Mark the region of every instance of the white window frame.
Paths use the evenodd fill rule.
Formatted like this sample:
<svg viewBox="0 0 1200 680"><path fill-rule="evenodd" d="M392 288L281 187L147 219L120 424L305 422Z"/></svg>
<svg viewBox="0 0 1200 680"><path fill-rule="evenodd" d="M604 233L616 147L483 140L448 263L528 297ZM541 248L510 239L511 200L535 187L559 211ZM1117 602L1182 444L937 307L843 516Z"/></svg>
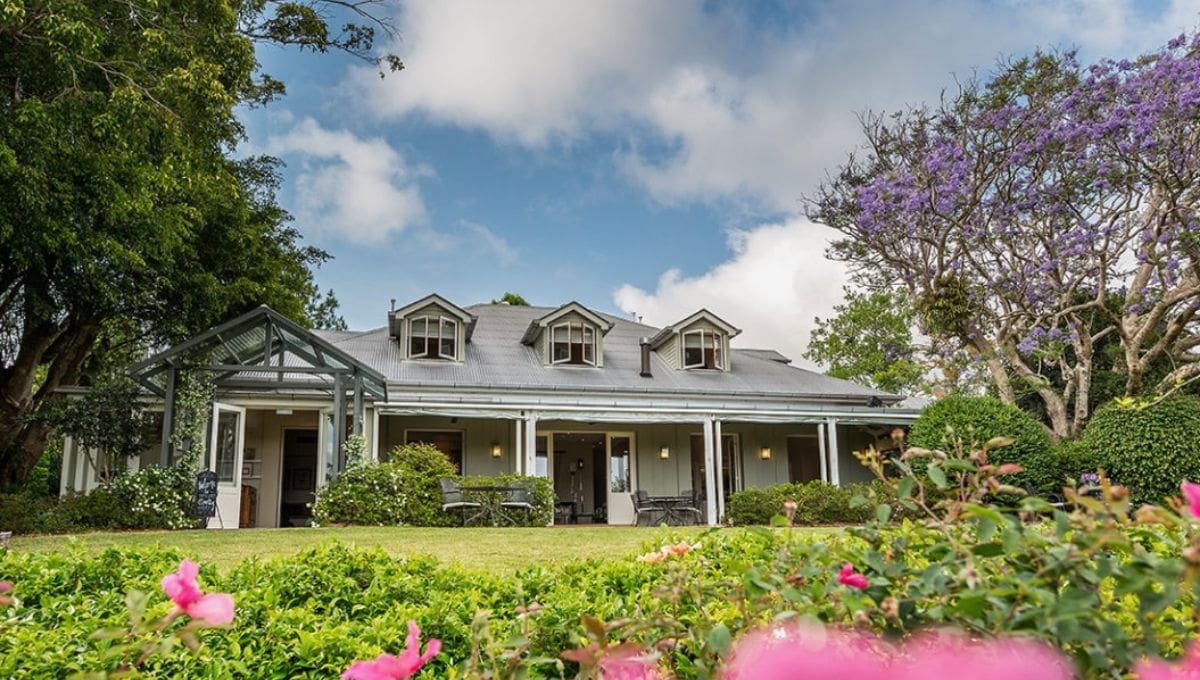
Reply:
<svg viewBox="0 0 1200 680"><path fill-rule="evenodd" d="M695 369L724 370L724 349L725 337L723 332L702 328L686 331L680 334L680 353L681 363L685 369ZM700 363L688 363L687 356L687 337L698 334L700 338ZM712 347L714 360L712 368L706 367L706 347Z"/></svg>
<svg viewBox="0 0 1200 680"><path fill-rule="evenodd" d="M587 366L597 367L598 345L597 341L598 329L591 324L580 321L566 321L561 323L553 324L550 328L550 335L549 352L552 365ZM566 333L567 352L565 358L555 358L556 335L559 329L564 329ZM571 350L573 343L577 331L581 347L580 362L571 361L573 354ZM588 350L590 346L590 360Z"/></svg>
<svg viewBox="0 0 1200 680"><path fill-rule="evenodd" d="M456 319L445 316L421 315L408 319L408 359L440 359L457 360L459 344L459 323ZM412 353L412 343L415 338L420 338L424 349L423 353L417 354ZM442 344L445 339L450 339L453 343L452 352L448 354L442 352ZM416 322L424 322L425 330L423 334L419 335L414 332L414 326ZM430 342L434 343L434 351L431 355ZM444 332L449 323L449 334Z"/></svg>

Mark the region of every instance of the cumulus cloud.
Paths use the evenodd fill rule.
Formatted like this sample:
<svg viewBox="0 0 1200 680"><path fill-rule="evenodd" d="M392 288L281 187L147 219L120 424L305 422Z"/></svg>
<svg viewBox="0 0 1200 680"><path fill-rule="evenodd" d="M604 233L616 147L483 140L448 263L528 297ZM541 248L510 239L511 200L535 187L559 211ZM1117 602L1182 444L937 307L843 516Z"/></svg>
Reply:
<svg viewBox="0 0 1200 680"><path fill-rule="evenodd" d="M614 300L623 311L640 315L645 323L662 326L677 322L703 306L744 331L734 341L734 347L763 347L780 350L798 365L808 365L801 355L806 347L815 313L825 317L840 298L844 273L842 265L820 257L835 232L800 217L788 221L730 233L731 257L708 272L690 278L673 268L660 276L655 288L649 291L627 284L615 291Z"/></svg>
<svg viewBox="0 0 1200 680"><path fill-rule="evenodd" d="M349 131L327 129L311 118L303 118L285 133L268 137L266 152L284 157L297 167L294 202L298 220L308 231L341 237L356 243L369 244L382 242L390 235L426 221L427 213L417 180L432 173L426 166L410 166L402 155L381 138L362 139Z"/></svg>

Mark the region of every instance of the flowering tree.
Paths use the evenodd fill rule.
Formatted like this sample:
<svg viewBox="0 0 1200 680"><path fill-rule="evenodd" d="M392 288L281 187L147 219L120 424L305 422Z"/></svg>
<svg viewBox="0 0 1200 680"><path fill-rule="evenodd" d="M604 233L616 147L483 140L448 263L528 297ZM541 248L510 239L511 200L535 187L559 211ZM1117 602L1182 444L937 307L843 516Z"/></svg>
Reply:
<svg viewBox="0 0 1200 680"><path fill-rule="evenodd" d="M938 104L888 116L869 115L862 121L868 150L851 158L809 201L810 216L843 234L830 248L830 256L848 263L859 284L869 287L906 289L915 304L924 333L970 353L986 365L1001 397L1012 404L1020 391L1033 390L1044 404L1047 419L1056 437L1075 436L1086 422L1095 371L1112 371L1123 377L1125 394L1170 390L1199 377L1200 227L1195 211L1200 185L1200 39L1179 36L1160 51L1132 61L1104 61L1082 68L1071 54L1038 54L1006 64L990 81L965 83ZM1115 339L1116 350L1102 357L1096 346ZM1166 364L1169 370L1150 381L1151 367Z"/></svg>

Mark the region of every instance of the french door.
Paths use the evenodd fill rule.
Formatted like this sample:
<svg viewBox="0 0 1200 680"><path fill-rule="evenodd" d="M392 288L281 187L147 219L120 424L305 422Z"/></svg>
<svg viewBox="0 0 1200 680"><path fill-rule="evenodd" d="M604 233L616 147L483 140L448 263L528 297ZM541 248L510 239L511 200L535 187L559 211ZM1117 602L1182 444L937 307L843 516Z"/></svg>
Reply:
<svg viewBox="0 0 1200 680"><path fill-rule="evenodd" d="M607 503L608 511L607 522L611 525L632 525L636 519L630 494L634 491L636 481L634 435L630 433L607 433L606 457L607 463Z"/></svg>
<svg viewBox="0 0 1200 680"><path fill-rule="evenodd" d="M239 527L241 496L241 480L244 455L245 421L246 408L217 402L213 405L208 452L209 468L218 476L217 515L209 520L208 527L234 529Z"/></svg>

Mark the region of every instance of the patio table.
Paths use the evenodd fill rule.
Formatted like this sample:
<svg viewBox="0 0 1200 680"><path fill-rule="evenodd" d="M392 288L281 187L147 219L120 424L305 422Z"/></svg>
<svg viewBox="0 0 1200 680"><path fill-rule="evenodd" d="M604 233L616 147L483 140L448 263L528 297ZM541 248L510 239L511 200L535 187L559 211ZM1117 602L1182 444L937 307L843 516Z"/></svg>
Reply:
<svg viewBox="0 0 1200 680"><path fill-rule="evenodd" d="M482 518L489 519L493 527L499 526L501 521L513 522L513 518L503 511L501 504L509 493L520 490L520 487L508 485L474 485L460 487L464 495L472 495L476 501L480 503L481 508L477 513L466 520L469 523Z"/></svg>
<svg viewBox="0 0 1200 680"><path fill-rule="evenodd" d="M648 499L651 504L659 506L663 510L664 516L663 521L668 525L674 525L695 524L697 519L694 513L685 509L693 506L694 500L691 496L655 496Z"/></svg>

